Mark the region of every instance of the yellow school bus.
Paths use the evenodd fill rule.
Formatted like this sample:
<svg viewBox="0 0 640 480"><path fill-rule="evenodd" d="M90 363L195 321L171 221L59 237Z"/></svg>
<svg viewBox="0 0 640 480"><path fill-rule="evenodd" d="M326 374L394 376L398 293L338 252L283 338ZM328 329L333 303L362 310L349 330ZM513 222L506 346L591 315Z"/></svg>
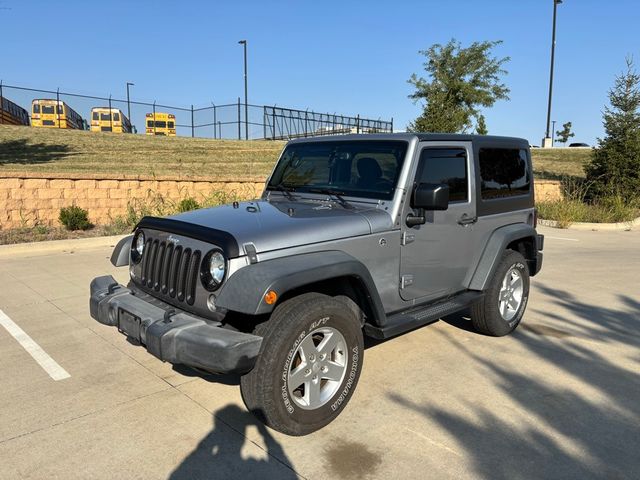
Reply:
<svg viewBox="0 0 640 480"><path fill-rule="evenodd" d="M81 116L67 105L65 102L52 99L34 99L32 103L32 126L37 127L71 129L84 129L85 123Z"/></svg>
<svg viewBox="0 0 640 480"><path fill-rule="evenodd" d="M176 124L175 115L173 114L158 112L146 114L146 135L176 136Z"/></svg>
<svg viewBox="0 0 640 480"><path fill-rule="evenodd" d="M11 125L22 125L29 126L29 112L13 102L4 97L0 97L0 124Z"/></svg>
<svg viewBox="0 0 640 480"><path fill-rule="evenodd" d="M90 131L95 132L132 133L132 128L129 119L125 116L121 110L114 108L109 109L109 107L94 107L91 111L91 118Z"/></svg>

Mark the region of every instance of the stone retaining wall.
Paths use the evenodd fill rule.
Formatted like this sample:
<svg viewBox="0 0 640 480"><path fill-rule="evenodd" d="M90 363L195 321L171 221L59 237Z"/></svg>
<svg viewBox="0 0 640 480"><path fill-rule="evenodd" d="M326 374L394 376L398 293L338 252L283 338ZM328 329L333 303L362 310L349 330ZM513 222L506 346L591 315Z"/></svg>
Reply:
<svg viewBox="0 0 640 480"><path fill-rule="evenodd" d="M259 178L226 180L201 178L195 179L187 179L175 177L159 177L125 176L118 178L103 175L8 173L0 173L0 229L4 229L42 225L59 225L58 218L60 209L74 204L88 211L90 220L93 224L105 224L126 213L128 203L137 201L144 203L152 200L154 196L159 195L166 200L176 202L186 197L191 197L200 202L215 193L226 194L228 199L247 199L259 196L263 188L264 180ZM561 198L560 181L540 180L536 182L536 201L552 200Z"/></svg>
<svg viewBox="0 0 640 480"><path fill-rule="evenodd" d="M131 202L137 201L144 203L152 200L154 196L161 196L164 200L176 202L186 197L201 201L213 194L226 194L227 198L249 199L261 195L265 180L253 179L223 180L219 179L191 179L163 177L123 176L117 179L112 176L96 175L40 174L24 174L0 173L0 229L5 229L39 225L59 225L58 217L61 208L76 205L88 211L90 221L95 224L105 224L126 213L127 205Z"/></svg>

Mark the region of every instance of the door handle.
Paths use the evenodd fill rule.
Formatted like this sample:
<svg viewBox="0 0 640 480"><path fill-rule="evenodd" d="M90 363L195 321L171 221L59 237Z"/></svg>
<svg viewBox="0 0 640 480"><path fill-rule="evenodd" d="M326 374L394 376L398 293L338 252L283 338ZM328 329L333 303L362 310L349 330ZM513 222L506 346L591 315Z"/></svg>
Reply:
<svg viewBox="0 0 640 480"><path fill-rule="evenodd" d="M463 226L467 226L473 224L477 222L478 218L477 216L472 217L465 213L465 214L462 215L458 221L458 224Z"/></svg>

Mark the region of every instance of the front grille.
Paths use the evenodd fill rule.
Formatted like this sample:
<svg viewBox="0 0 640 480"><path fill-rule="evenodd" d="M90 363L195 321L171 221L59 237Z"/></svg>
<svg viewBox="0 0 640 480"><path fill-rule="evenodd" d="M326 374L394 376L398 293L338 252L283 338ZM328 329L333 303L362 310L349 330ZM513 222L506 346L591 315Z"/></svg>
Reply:
<svg viewBox="0 0 640 480"><path fill-rule="evenodd" d="M101 131L106 132L110 132L112 131L112 127L102 126L101 129Z"/></svg>
<svg viewBox="0 0 640 480"><path fill-rule="evenodd" d="M195 301L195 295L202 252L156 239L148 238L146 242L141 262L142 266L140 280L143 286L150 290L153 290L180 302L185 302L189 305L193 305Z"/></svg>

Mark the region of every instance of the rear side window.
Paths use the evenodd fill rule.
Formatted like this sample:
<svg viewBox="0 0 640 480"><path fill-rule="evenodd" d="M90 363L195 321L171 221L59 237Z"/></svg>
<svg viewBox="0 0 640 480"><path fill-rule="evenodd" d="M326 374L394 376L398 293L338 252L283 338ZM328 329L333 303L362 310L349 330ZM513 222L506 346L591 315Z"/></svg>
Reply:
<svg viewBox="0 0 640 480"><path fill-rule="evenodd" d="M481 148L479 152L479 162L481 181L481 198L485 200L529 194L531 185L528 156L526 149L488 148Z"/></svg>
<svg viewBox="0 0 640 480"><path fill-rule="evenodd" d="M33 107L33 113L37 113L36 114L40 113L40 105L38 104L34 104Z"/></svg>
<svg viewBox="0 0 640 480"><path fill-rule="evenodd" d="M421 154L419 166L416 178L417 183L448 184L450 191L450 202L468 201L468 182L467 159L466 149L461 148L424 148Z"/></svg>
<svg viewBox="0 0 640 480"><path fill-rule="evenodd" d="M97 112L93 112L92 115L92 119L95 120L99 120L99 113Z"/></svg>
<svg viewBox="0 0 640 480"><path fill-rule="evenodd" d="M168 124L168 128L172 129L175 128L174 122L173 121L169 121Z"/></svg>

